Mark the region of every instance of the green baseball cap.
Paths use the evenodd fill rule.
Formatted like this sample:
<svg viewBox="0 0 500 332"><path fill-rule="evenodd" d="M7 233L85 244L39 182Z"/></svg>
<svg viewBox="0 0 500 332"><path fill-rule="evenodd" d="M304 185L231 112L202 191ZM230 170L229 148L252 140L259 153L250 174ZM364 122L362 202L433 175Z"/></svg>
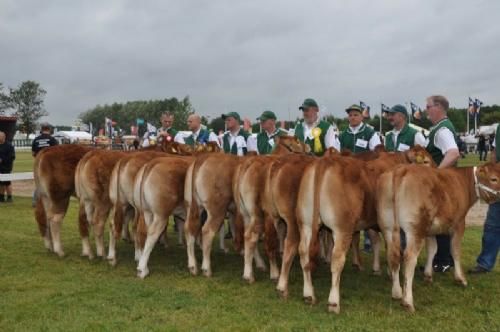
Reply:
<svg viewBox="0 0 500 332"><path fill-rule="evenodd" d="M315 100L311 98L306 98L303 103L299 108L301 110L302 110L306 109L310 107L314 107L318 108L318 105Z"/></svg>
<svg viewBox="0 0 500 332"><path fill-rule="evenodd" d="M229 117L232 117L239 121L241 121L239 114L236 112L228 112L230 113L222 114L222 119L224 120Z"/></svg>
<svg viewBox="0 0 500 332"><path fill-rule="evenodd" d="M270 111L271 110L267 110L263 112L260 117L257 118L258 121L265 121L269 119L273 119L276 120L277 118L274 112Z"/></svg>
<svg viewBox="0 0 500 332"><path fill-rule="evenodd" d="M357 111L361 113L363 112L363 110L359 105L355 104L351 105L350 107L346 108L346 112L349 113L351 111Z"/></svg>
<svg viewBox="0 0 500 332"><path fill-rule="evenodd" d="M397 104L387 111L389 113L401 113L407 117L408 119L408 113L406 107L400 104Z"/></svg>

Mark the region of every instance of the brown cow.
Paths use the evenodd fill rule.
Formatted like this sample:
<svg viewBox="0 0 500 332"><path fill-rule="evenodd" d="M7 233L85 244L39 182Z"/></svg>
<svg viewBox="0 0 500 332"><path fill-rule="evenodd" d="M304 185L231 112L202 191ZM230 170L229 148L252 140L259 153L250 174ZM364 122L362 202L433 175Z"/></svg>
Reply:
<svg viewBox="0 0 500 332"><path fill-rule="evenodd" d="M168 157L163 157L154 159L145 164L139 171L135 181L133 195L134 204L144 215L144 219L147 230L147 236L143 251L140 257L137 269L139 278L144 278L150 273L147 265L149 257L155 243L168 224L168 219L171 213L185 217L184 194L184 181L189 164L193 161L193 158L186 157L182 158Z"/></svg>
<svg viewBox="0 0 500 332"><path fill-rule="evenodd" d="M253 262L254 254L259 255L256 245L258 239L264 228L264 219L265 211L262 209L268 199L264 197L267 177L269 167L277 160L279 155L290 155L290 153L307 158L303 154L309 151L309 147L300 141L295 137L289 137L285 136L277 139L276 143L276 147L271 155L252 158L247 159L240 164L234 177L233 188L237 211L243 219L244 227L244 258L245 264L243 278L250 282L254 282L253 267ZM277 269L271 269L271 279L277 279L278 275Z"/></svg>
<svg viewBox="0 0 500 332"><path fill-rule="evenodd" d="M428 168L417 165L404 165L383 175L379 180L377 194L381 197L378 202L379 224L386 238L393 241L387 241L388 251L388 260L393 280L392 297L398 299L402 297L402 304L409 312L414 312L412 285L415 268L418 256L426 238L427 258L424 273L425 279L432 282L432 260L437 250L435 235L440 234L451 234L451 251L454 262L454 278L464 286L468 285L460 264L461 244L465 227L465 216L477 199L472 168L454 168L438 169ZM400 227L406 234L407 243L404 260L404 287L402 292L399 282L399 231Z"/></svg>
<svg viewBox="0 0 500 332"><path fill-rule="evenodd" d="M45 247L49 250L53 251L62 257L64 254L60 238L60 233L61 225L69 204L70 197L75 194L74 174L78 163L83 156L93 149L80 145L58 145L41 150L35 159L34 164L34 178L37 194L37 200L35 210L35 215L41 235L44 237ZM83 211L80 211L79 220L84 219Z"/></svg>
<svg viewBox="0 0 500 332"><path fill-rule="evenodd" d="M299 225L301 239L299 249L304 278L304 297L306 301L315 302L315 297L311 279L312 257L315 257L317 250L317 234L321 223L332 230L334 239L331 262L332 280L332 286L328 302L328 310L340 313L339 296L339 290L340 276L344 266L346 253L351 243L354 232L373 227L377 225L375 198L376 181L381 174L399 164L411 162L411 158L422 159L428 162L432 158L427 154L423 157L415 157L415 150L423 152L421 147L416 147L404 153L382 153L378 159L367 161L363 161L349 157L340 157L334 156L317 160L306 167L300 186L297 204L297 221ZM379 269L377 261L373 269Z"/></svg>

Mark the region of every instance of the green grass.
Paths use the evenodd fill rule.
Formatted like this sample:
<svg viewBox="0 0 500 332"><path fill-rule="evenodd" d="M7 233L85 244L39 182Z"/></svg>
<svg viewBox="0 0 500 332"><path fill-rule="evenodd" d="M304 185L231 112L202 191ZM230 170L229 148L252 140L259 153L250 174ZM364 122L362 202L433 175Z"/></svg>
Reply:
<svg viewBox="0 0 500 332"><path fill-rule="evenodd" d="M12 205L0 205L0 221L3 227L0 237L0 331L48 330L63 331L151 330L246 331L298 331L321 330L356 331L428 331L432 330L453 331L500 331L500 276L498 269L486 275L468 277L469 286L464 289L454 283L451 274L436 275L433 285L424 284L421 272L416 273L414 292L417 314L409 315L390 296L390 282L387 276L372 276L369 272L370 256L364 255L365 272L356 272L347 264L342 278L341 291L341 315L334 315L326 313L326 302L330 285L329 267L322 265L314 275L314 283L319 304L310 307L301 301L302 276L298 260L293 265L291 276L289 301L280 300L274 291L275 284L268 280L268 274L258 271L255 284L249 285L241 281L243 262L239 255L232 253L226 255L216 250L213 256L213 278L189 276L185 249L174 245L166 249L157 245L149 263L151 274L145 281L136 278L132 244L118 242L119 264L114 268L99 260L89 261L79 256L81 248L76 225L76 205L73 200L63 227L63 241L66 257L61 259L45 250L33 218L29 198L16 198ZM463 262L466 268L474 265L481 243L481 228L467 228L464 241ZM170 242L174 242L173 234L169 234Z"/></svg>
<svg viewBox="0 0 500 332"><path fill-rule="evenodd" d="M16 151L16 158L14 162L13 169L13 173L20 172L32 172L33 170L33 165L34 159L32 156L31 151Z"/></svg>
<svg viewBox="0 0 500 332"><path fill-rule="evenodd" d="M466 155L465 154L465 158L460 158L458 161L458 167L466 167L477 166L486 162L482 161L479 160L479 155L477 154L470 153ZM488 155L488 161L489 159L489 153Z"/></svg>

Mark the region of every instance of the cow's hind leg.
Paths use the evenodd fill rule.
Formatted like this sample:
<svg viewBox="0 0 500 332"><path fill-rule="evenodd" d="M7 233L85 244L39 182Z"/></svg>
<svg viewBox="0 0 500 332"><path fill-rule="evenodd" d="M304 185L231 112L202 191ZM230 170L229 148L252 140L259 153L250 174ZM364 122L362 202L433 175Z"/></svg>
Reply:
<svg viewBox="0 0 500 332"><path fill-rule="evenodd" d="M206 222L202 229L202 242L203 260L201 269L204 275L208 277L212 276L211 263L211 254L213 239L216 232L220 229L221 225L224 222L225 210L226 209L218 207L211 210L207 210L208 217Z"/></svg>
<svg viewBox="0 0 500 332"><path fill-rule="evenodd" d="M286 231L287 229L284 245L283 258L282 262L281 271L278 283L276 288L279 293L281 297L286 299L288 296L288 287L289 275L292 264L298 250L299 240L299 232L296 221L294 216L289 216L285 219L287 223Z"/></svg>
<svg viewBox="0 0 500 332"><path fill-rule="evenodd" d="M104 257L105 250L104 241L104 228L105 222L109 214L109 208L102 206L104 207L98 207L94 210L93 221L93 228L96 246L96 255L99 257Z"/></svg>
<svg viewBox="0 0 500 332"><path fill-rule="evenodd" d="M188 259L188 269L192 275L196 275L198 272L197 262L195 254L195 243L198 236L201 224L200 217L200 210L198 206L195 202L192 202L187 211L186 221L184 225L184 231L186 243L186 247Z"/></svg>
<svg viewBox="0 0 500 332"><path fill-rule="evenodd" d="M150 213L145 213L145 220L147 227L147 236L143 252L140 258L137 268L138 272L137 276L143 279L149 274L148 262L151 252L161 233L165 230L167 222L167 218L162 217L158 215L153 215Z"/></svg>
<svg viewBox="0 0 500 332"><path fill-rule="evenodd" d="M463 237L465 225L465 219L455 228L451 236L451 252L454 262L454 279L458 282L463 286L467 286L467 282L462 269L461 264L461 242Z"/></svg>
<svg viewBox="0 0 500 332"><path fill-rule="evenodd" d="M437 251L437 244L435 236L430 236L426 238L426 249L427 253L426 262L424 269L424 280L428 282L432 282L433 278L432 279L433 267L433 259Z"/></svg>
<svg viewBox="0 0 500 332"><path fill-rule="evenodd" d="M392 230L388 230L384 231L384 236L386 244L386 249L387 261L389 266L390 274L392 281L392 290L391 294L393 299L400 300L402 297L402 290L400 282L400 278L399 274L400 270L400 237L399 228Z"/></svg>
<svg viewBox="0 0 500 332"><path fill-rule="evenodd" d="M253 267L254 254L256 253L257 243L259 236L256 227L256 218L245 215L244 216L245 231L244 238L244 268L243 279L252 284L255 281Z"/></svg>
<svg viewBox="0 0 500 332"><path fill-rule="evenodd" d="M94 213L94 207L90 202L86 201L81 201L79 208L79 227L80 235L82 243L82 250L81 257L87 257L93 260L94 256L90 243L89 236L89 226L91 223L92 217Z"/></svg>
<svg viewBox="0 0 500 332"><path fill-rule="evenodd" d="M314 264L311 260L310 253L310 249L313 238L317 236L317 234L313 234L313 229L311 223L303 223L300 229L300 240L299 249L300 261L303 272L303 297L305 302L311 304L316 304L316 299L314 293L314 288L312 282L311 270L312 270Z"/></svg>
<svg viewBox="0 0 500 332"><path fill-rule="evenodd" d="M328 312L340 313L340 280L341 276L345 263L346 258L346 254L348 250L352 240L352 233L343 233L335 230L334 235L334 245L332 253L331 266L332 279L332 283L330 292L328 300Z"/></svg>
<svg viewBox="0 0 500 332"><path fill-rule="evenodd" d="M355 270L361 271L363 270L361 257L359 245L360 243L360 232L358 231L352 235L352 242L351 246L352 254L352 265Z"/></svg>
<svg viewBox="0 0 500 332"><path fill-rule="evenodd" d="M56 205L51 205L51 210L48 215L48 218L50 226L50 231L53 247L53 251L61 257L63 257L64 253L60 237L60 231L63 220L69 204L69 197L63 199Z"/></svg>
<svg viewBox="0 0 500 332"><path fill-rule="evenodd" d="M415 268L417 261L418 256L423 246L423 239L410 232L405 232L407 239L407 247L405 251L404 281L403 294L402 305L410 312L414 312L415 310L413 301L412 286L414 276Z"/></svg>

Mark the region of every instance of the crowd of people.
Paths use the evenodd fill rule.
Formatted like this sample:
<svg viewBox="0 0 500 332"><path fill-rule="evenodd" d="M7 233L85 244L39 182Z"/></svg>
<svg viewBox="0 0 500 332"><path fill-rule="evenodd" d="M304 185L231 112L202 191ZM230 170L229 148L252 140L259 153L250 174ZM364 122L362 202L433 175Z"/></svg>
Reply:
<svg viewBox="0 0 500 332"><path fill-rule="evenodd" d="M303 117L292 132L298 139L309 146L312 153L317 156L323 155L326 149L348 150L355 154L367 151L373 151L375 147L383 143L387 151L405 151L416 145L424 146L431 155L438 168L455 167L460 156L457 132L447 116L450 102L443 96L435 95L427 98L425 110L429 119L433 124L427 137L409 125L409 114L405 106L397 104L387 111L387 118L393 129L387 133L382 140L373 128L363 122L363 110L357 103L345 108L349 125L347 129L339 133L333 125L319 118L319 106L313 98L307 98L299 107ZM262 130L255 137L241 127L241 116L236 112L230 112L222 115L226 126L226 132L220 137L202 126L199 114L191 114L187 121L190 134L186 135L173 129L174 115L167 112L162 115L160 121L162 126L157 131L156 136L159 141L165 139L192 146L209 142L217 142L225 153L243 156L252 151L260 155L270 154L275 146L277 137L290 134L284 130L277 128L277 117L272 111L266 110L256 119L260 122ZM500 244L500 202L489 205L482 242L482 250L477 260L477 265L468 272L479 273L491 271L495 264ZM437 235L438 250L434 258L433 267L435 272L448 272L453 266L453 260L450 251L450 236L446 234ZM12 164L15 156L13 147L5 142L5 134L0 133L0 173L12 171ZM34 157L41 149L58 143L50 135L50 126L42 127L42 133L34 140L32 148ZM10 183L0 182L0 202L4 201L4 191L7 191L7 201L13 201ZM500 160L500 150L492 152L492 161ZM369 250L369 237L365 234L365 249ZM500 135L497 135L491 146L495 147ZM404 234L402 234L402 244L404 247Z"/></svg>

